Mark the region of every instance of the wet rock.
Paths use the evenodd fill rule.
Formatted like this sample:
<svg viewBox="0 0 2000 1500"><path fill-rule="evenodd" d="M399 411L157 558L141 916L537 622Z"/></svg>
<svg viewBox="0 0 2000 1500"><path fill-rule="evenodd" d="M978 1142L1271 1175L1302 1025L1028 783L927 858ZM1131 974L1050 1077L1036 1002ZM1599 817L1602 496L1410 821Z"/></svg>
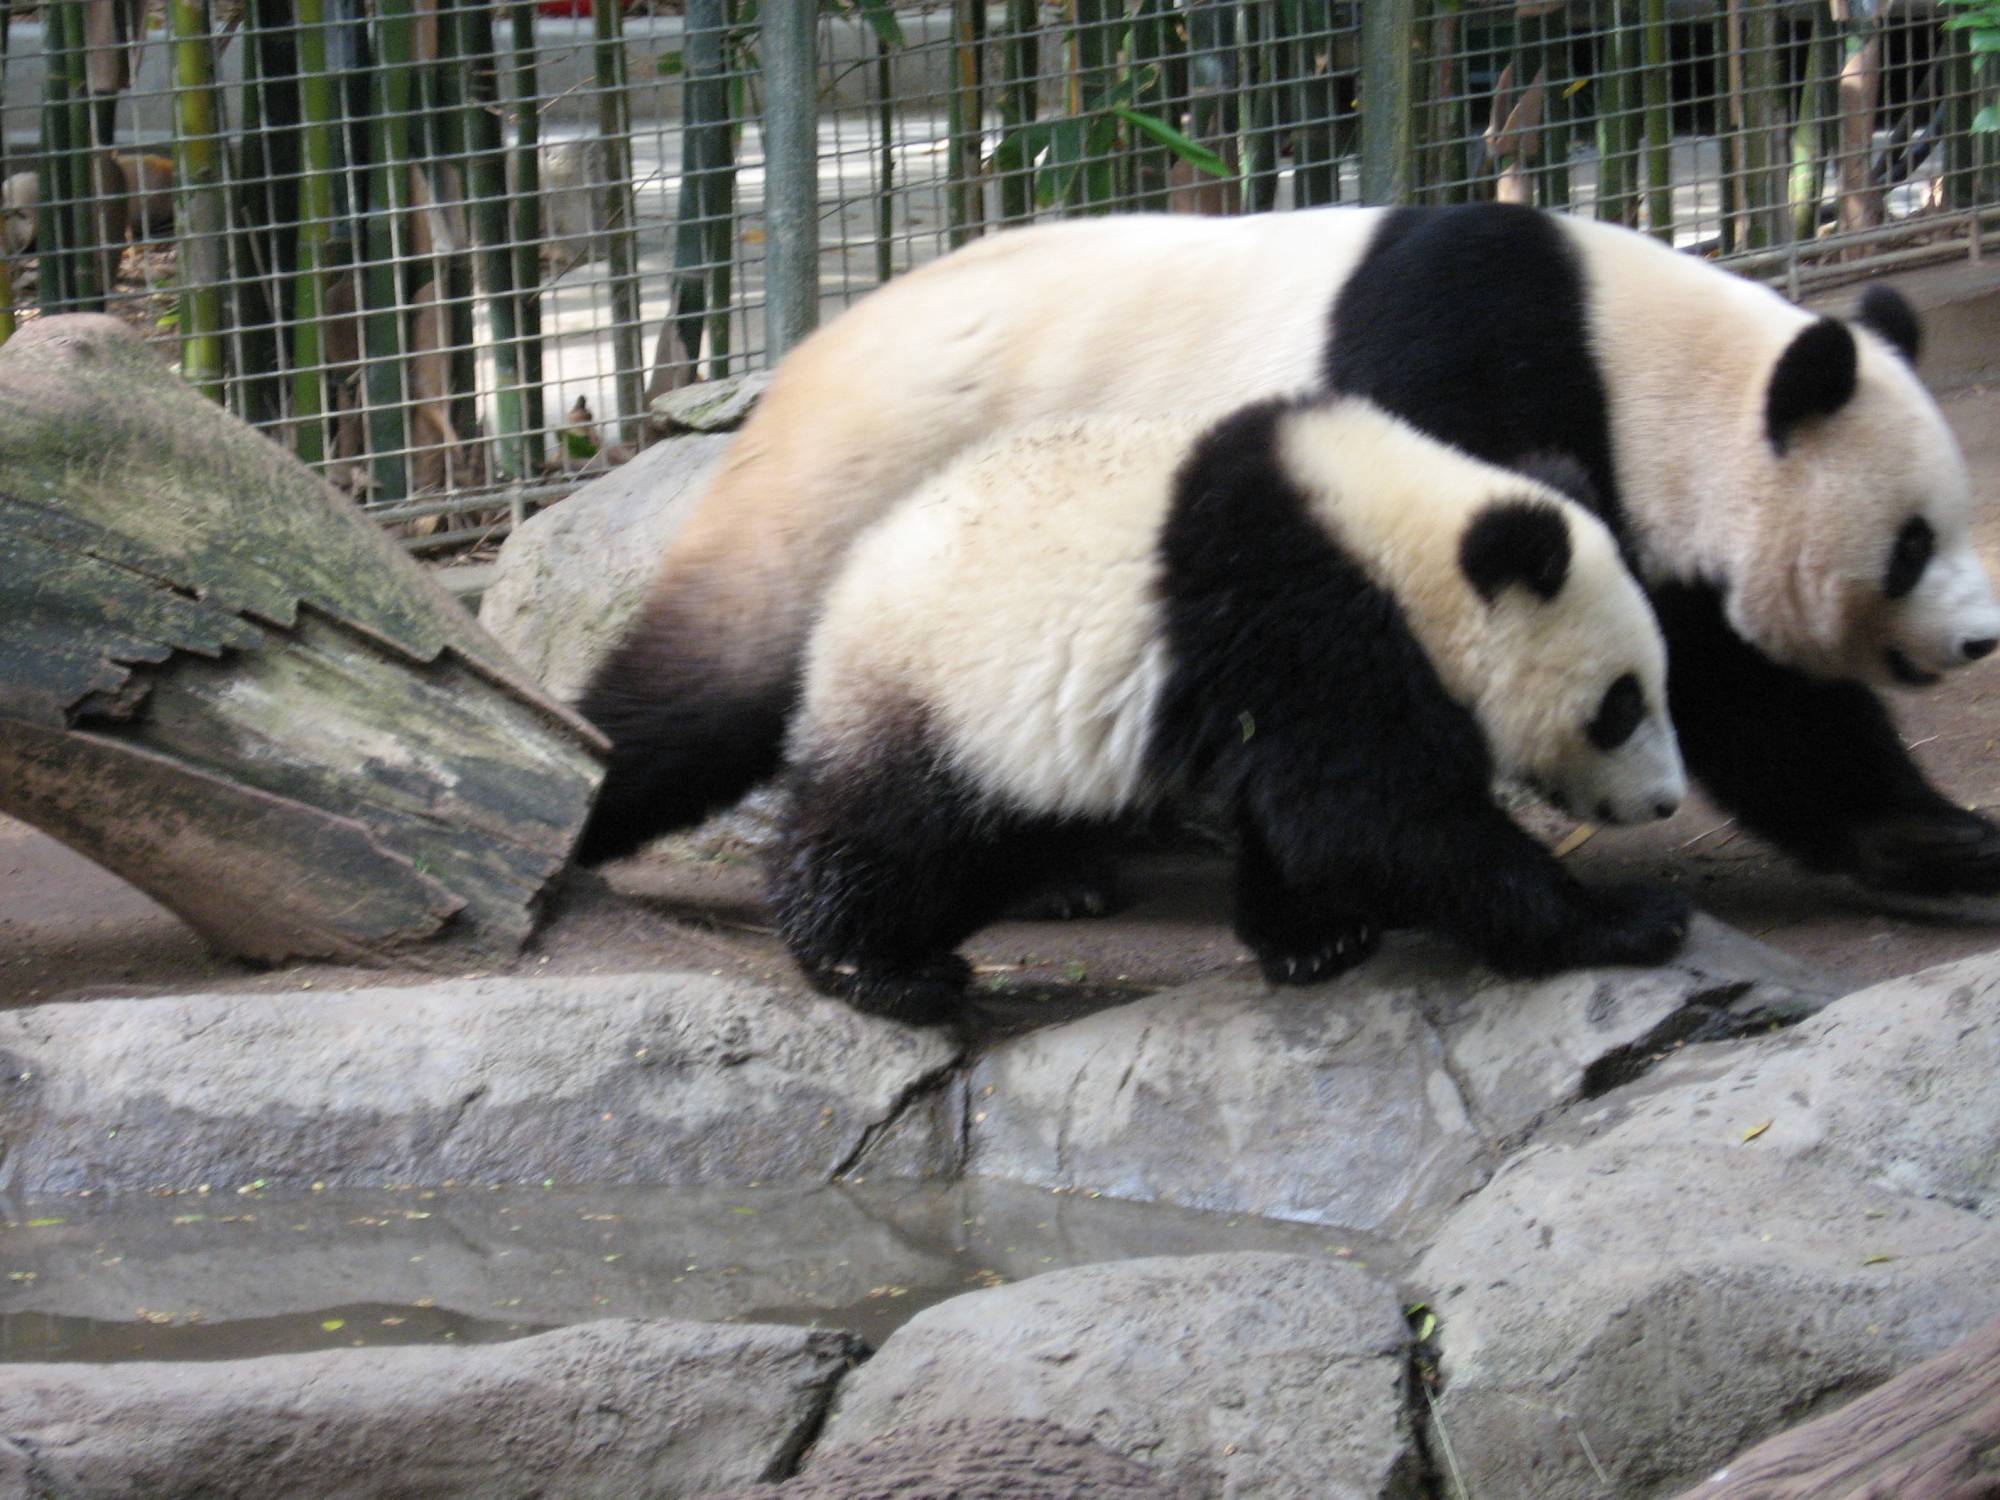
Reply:
<svg viewBox="0 0 2000 1500"><path fill-rule="evenodd" d="M689 508L699 481L730 441L727 436L696 436L657 444L532 518L504 543L478 613L481 622L554 697L573 702L601 656L618 640L640 603L667 545Z"/></svg>
<svg viewBox="0 0 2000 1500"><path fill-rule="evenodd" d="M2000 1310L2000 1233L1965 1211L1872 1188L1846 1172L1737 1145L1666 1142L1532 1145L1454 1215L1412 1275L1420 1296L1429 1294L1438 1316L1443 1383L1431 1450L1450 1451L1468 1494L1564 1500L1671 1493L1700 1479L1736 1452L1825 1404L1856 1394L1935 1352Z"/></svg>
<svg viewBox="0 0 2000 1500"><path fill-rule="evenodd" d="M945 1423L887 1437L815 1462L808 1472L791 1480L705 1497L701 1500L1197 1500L1194 1486L1167 1480L1152 1469L1112 1453L1085 1436L1043 1421L1002 1420Z"/></svg>
<svg viewBox="0 0 2000 1500"><path fill-rule="evenodd" d="M0 1483L8 1500L126 1500L231 1500L235 1497L360 1500L456 1495L512 1500L561 1495L567 1500L664 1500L757 1481L788 1467L815 1427L833 1386L861 1351L846 1335L813 1330L605 1321L502 1345L368 1349L162 1366L145 1364L12 1366L0 1384L0 1455Z"/></svg>
<svg viewBox="0 0 2000 1500"><path fill-rule="evenodd" d="M1577 1126L1622 1142L1654 1141L1733 1146L1757 1130L1745 1152L1822 1163L1896 1192L1942 1200L1992 1219L2000 1216L2000 978L2000 956L1989 953L1884 983L1847 997L1800 1026L1736 1046L1691 1049L1661 1065L1643 1083L1605 1098L1601 1109L1579 1113Z"/></svg>
<svg viewBox="0 0 2000 1500"><path fill-rule="evenodd" d="M899 1166L948 1173L958 1164L957 1123L922 1105L957 1056L945 1039L865 1017L841 1005L738 981L679 972L615 977L461 980L413 989L164 998L31 1008L0 1015L0 1188L21 1194L267 1185L278 1187L531 1181L680 1184L821 1179L865 1162L877 1137L893 1137Z"/></svg>
<svg viewBox="0 0 2000 1500"><path fill-rule="evenodd" d="M1062 1271L953 1299L920 1313L844 1384L812 1468L887 1433L906 1433L942 1422L1012 1418L1059 1422L1206 1495L1341 1500L1425 1494L1406 1396L1408 1335L1393 1288L1350 1264L1301 1256L1241 1253L1140 1260Z"/></svg>
<svg viewBox="0 0 2000 1500"><path fill-rule="evenodd" d="M1373 1232L1418 1233L1489 1174L1502 1152L1551 1110L1585 1095L1592 1078L1614 1064L1638 1071L1667 1036L1723 1034L1824 1004L1834 986L1718 924L1702 922L1685 957L1669 969L1583 971L1532 984L1499 982L1438 941L1396 940L1364 967L1327 986L1278 992L1240 977L1205 981L1008 1041L977 1062L972 1076L968 1169L986 1175L1204 1208L1308 1220Z"/></svg>

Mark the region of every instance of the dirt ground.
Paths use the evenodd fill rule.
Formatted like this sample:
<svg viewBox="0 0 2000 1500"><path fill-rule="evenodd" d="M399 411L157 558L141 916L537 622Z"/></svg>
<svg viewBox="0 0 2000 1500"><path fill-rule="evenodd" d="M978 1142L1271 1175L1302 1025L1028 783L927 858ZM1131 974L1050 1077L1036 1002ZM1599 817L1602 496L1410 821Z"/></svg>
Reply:
<svg viewBox="0 0 2000 1500"><path fill-rule="evenodd" d="M1596 831L1577 844L1575 826L1539 808L1526 818L1586 880L1653 878L1679 882L1715 917L1859 985L2000 945L2000 903L1954 917L1891 911L1843 881L1806 876L1771 854L1697 794L1672 820L1642 829ZM0 1006L105 996L216 989L340 989L438 976L310 966L259 972L215 955L163 908L31 829L0 816ZM1004 923L982 934L967 950L984 973L984 1004L993 1011L1044 1014L1248 964L1226 926L1226 870L1221 859L1164 852L1131 860L1124 877L1125 909L1102 921ZM760 910L756 861L725 841L661 848L576 881L534 947L503 968L526 973L610 973L682 966L796 982ZM1962 671L1933 692L1897 695L1905 737L1934 779L1967 805L2000 813L2000 665L1989 663ZM1988 506L1978 534L1989 566L2000 578L2000 386L1955 393L1943 403L1973 468L1975 492Z"/></svg>

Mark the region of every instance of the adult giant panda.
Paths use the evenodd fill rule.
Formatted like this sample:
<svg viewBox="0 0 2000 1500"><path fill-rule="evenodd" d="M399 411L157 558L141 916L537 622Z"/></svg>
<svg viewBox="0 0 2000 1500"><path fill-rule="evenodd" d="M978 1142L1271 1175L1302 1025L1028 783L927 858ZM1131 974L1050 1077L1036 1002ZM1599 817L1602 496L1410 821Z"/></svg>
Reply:
<svg viewBox="0 0 2000 1500"><path fill-rule="evenodd" d="M785 939L813 983L863 1008L917 1023L947 1020L970 971L952 949L1018 895L1061 870L1102 823L1190 787L1219 792L1237 818L1236 929L1273 982L1314 982L1363 960L1386 925L1429 925L1453 934L1500 972L1529 976L1575 965L1661 962L1685 935L1687 903L1669 891L1588 892L1492 800L1495 771L1537 783L1553 798L1610 823L1670 815L1685 787L1665 700L1665 652L1651 612L1604 525L1545 483L1462 456L1362 400L1256 403L1205 430L1191 417L1053 418L980 445L927 481L853 547L812 634L772 863L771 900Z"/></svg>
<svg viewBox="0 0 2000 1500"><path fill-rule="evenodd" d="M1497 464L1556 450L1581 462L1630 563L1650 589L1670 646L1672 708L1691 769L1741 820L1812 867L1849 872L1878 888L1937 893L2000 891L2000 828L1951 804L1922 778L1869 683L1922 684L1993 649L2000 613L1968 538L1968 477L1952 436L1912 369L1918 324L1900 297L1875 288L1852 323L1813 317L1767 290L1628 230L1511 205L1327 210L1231 219L1122 216L1028 228L987 238L873 293L791 353L667 554L650 603L588 690L582 707L614 740L613 765L579 853L603 859L726 804L774 770L809 623L854 534L964 446L1008 424L1072 412L1146 413L1224 405L1319 387L1365 394L1436 436Z"/></svg>

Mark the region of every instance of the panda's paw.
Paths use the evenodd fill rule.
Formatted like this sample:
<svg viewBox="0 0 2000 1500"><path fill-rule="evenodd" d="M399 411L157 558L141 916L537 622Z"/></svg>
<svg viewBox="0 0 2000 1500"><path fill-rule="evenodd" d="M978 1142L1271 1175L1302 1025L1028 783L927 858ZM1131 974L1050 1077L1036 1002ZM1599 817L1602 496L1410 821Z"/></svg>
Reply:
<svg viewBox="0 0 2000 1500"><path fill-rule="evenodd" d="M2000 827L1976 813L1948 807L1882 818L1864 826L1856 832L1854 874L1864 886L1881 893L1933 897L2000 894Z"/></svg>
<svg viewBox="0 0 2000 1500"><path fill-rule="evenodd" d="M1253 950L1264 979L1275 985L1307 985L1325 982L1364 962L1379 947L1381 932L1374 924L1354 923L1332 932L1323 931L1306 940L1260 945Z"/></svg>
<svg viewBox="0 0 2000 1500"><path fill-rule="evenodd" d="M836 993L858 1011L910 1026L941 1026L961 1019L965 994L973 973L970 964L958 954L948 953L934 959L892 967L861 966L840 975Z"/></svg>
<svg viewBox="0 0 2000 1500"><path fill-rule="evenodd" d="M1668 961L1680 950L1688 934L1693 907L1683 894L1665 887L1644 885L1594 891L1595 920L1583 943L1588 952L1584 962L1594 965L1654 966Z"/></svg>

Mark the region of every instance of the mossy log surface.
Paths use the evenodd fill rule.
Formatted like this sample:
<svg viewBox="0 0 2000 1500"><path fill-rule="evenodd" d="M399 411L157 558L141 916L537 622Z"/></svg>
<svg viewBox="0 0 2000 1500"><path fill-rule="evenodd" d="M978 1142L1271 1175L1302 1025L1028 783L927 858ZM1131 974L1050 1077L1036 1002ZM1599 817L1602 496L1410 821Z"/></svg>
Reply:
<svg viewBox="0 0 2000 1500"><path fill-rule="evenodd" d="M1683 1493L1677 1500L1996 1500L2000 1495L2000 1321L1995 1321L1866 1395L1804 1425L1775 1436L1735 1459L1704 1483Z"/></svg>
<svg viewBox="0 0 2000 1500"><path fill-rule="evenodd" d="M80 315L33 321L0 349L0 809L36 825L150 893L225 950L265 962L300 956L383 962L440 939L486 952L513 951L531 932L543 890L565 864L601 775L602 739L576 715L545 697L480 627L381 531L281 449L194 392L113 319Z"/></svg>

